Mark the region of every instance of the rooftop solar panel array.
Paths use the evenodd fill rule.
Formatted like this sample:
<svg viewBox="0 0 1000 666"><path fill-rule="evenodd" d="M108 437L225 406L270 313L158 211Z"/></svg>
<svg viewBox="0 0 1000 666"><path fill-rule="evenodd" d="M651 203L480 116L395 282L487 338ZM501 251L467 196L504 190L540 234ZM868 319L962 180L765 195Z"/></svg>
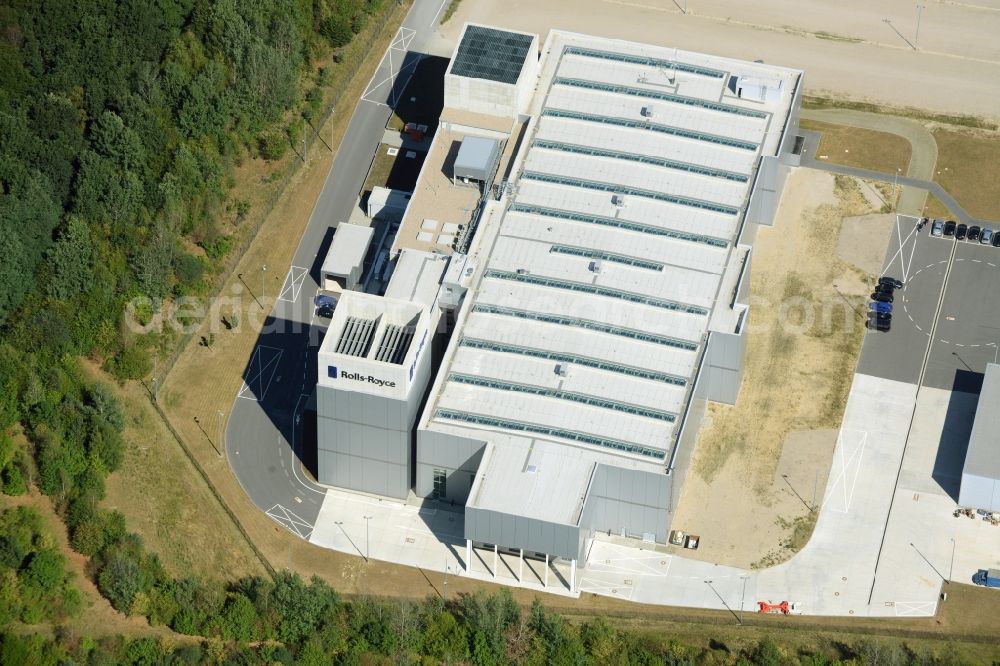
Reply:
<svg viewBox="0 0 1000 666"><path fill-rule="evenodd" d="M474 25L469 25L457 50L452 66L451 74L471 78L484 79L509 84L516 83L532 43L532 36Z"/></svg>

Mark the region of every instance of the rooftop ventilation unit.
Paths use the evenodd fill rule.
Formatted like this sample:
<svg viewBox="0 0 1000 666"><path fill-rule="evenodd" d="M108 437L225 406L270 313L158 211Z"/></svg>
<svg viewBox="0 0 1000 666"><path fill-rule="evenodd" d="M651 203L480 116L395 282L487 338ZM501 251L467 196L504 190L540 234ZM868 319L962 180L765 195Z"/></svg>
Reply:
<svg viewBox="0 0 1000 666"><path fill-rule="evenodd" d="M616 194L612 196L612 203L617 207L623 207L625 204L625 196L622 194Z"/></svg>
<svg viewBox="0 0 1000 666"><path fill-rule="evenodd" d="M555 375L562 377L568 377L568 365L564 363L560 363L555 365Z"/></svg>
<svg viewBox="0 0 1000 666"><path fill-rule="evenodd" d="M597 274L601 273L601 269L602 265L600 260L592 260L589 265L589 270L594 273Z"/></svg>
<svg viewBox="0 0 1000 666"><path fill-rule="evenodd" d="M647 118L651 118L653 115L653 108L650 106L643 106L640 112L642 117Z"/></svg>

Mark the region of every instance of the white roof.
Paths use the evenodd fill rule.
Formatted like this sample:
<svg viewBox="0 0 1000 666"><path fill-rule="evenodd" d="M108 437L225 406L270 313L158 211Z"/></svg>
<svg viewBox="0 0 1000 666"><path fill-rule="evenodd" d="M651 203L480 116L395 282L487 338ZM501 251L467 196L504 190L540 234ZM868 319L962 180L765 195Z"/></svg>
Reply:
<svg viewBox="0 0 1000 666"><path fill-rule="evenodd" d="M577 525L595 468L599 464L610 464L656 472L656 466L629 461L624 466L619 458L595 451L578 452L549 441L512 436L505 436L489 443L484 452L475 483L471 490L466 506L522 516L567 525Z"/></svg>
<svg viewBox="0 0 1000 666"><path fill-rule="evenodd" d="M624 465L649 464L662 468L680 423L724 273L735 258L734 245L759 157L777 153L799 71L638 44L554 31L550 35L532 110L534 121L518 157L519 170L511 180L509 206L498 223L484 225L476 274L427 411L430 428L475 430L479 438L502 443L486 463L505 468L503 483L490 482L498 496L469 501L504 506L517 501L519 484L538 482L514 475L521 467L513 457L544 455L511 445L517 437L546 441L544 456L568 459L555 465L558 474L583 478L595 454ZM776 102L740 99L726 86L735 71L787 82ZM531 487L548 505L562 506L549 490Z"/></svg>
<svg viewBox="0 0 1000 666"><path fill-rule="evenodd" d="M340 223L336 228L330 248L322 266L322 273L343 276L349 276L354 269L361 267L375 229L368 227L346 223Z"/></svg>
<svg viewBox="0 0 1000 666"><path fill-rule="evenodd" d="M443 254L427 252L405 248L400 254L385 293L386 298L416 303L428 307L434 304L442 277L448 265L448 256Z"/></svg>

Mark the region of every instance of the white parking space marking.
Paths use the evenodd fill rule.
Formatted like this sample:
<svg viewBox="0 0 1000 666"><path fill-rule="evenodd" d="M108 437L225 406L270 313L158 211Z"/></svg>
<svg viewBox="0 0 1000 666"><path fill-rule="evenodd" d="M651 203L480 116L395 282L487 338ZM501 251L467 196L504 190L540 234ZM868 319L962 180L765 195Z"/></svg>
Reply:
<svg viewBox="0 0 1000 666"><path fill-rule="evenodd" d="M397 101L396 97L395 80L404 73L405 68L410 77L419 59L415 58L403 68L409 46L416 34L416 30L400 27L391 43L387 49L375 73L369 82L361 99L367 102L383 106L395 107ZM388 104L383 103L379 98L388 100ZM405 83L399 90L405 89Z"/></svg>
<svg viewBox="0 0 1000 666"><path fill-rule="evenodd" d="M313 526L303 519L278 503L264 513L301 539L308 540L311 535L313 530Z"/></svg>
<svg viewBox="0 0 1000 666"><path fill-rule="evenodd" d="M266 396L274 377L280 359L284 350L263 345L259 345L252 356L243 384L237 397L258 401L262 401Z"/></svg>
<svg viewBox="0 0 1000 666"><path fill-rule="evenodd" d="M897 602L893 605L896 611L896 615L901 617L908 616L915 616L920 617L933 616L936 611L936 604L933 602Z"/></svg>
<svg viewBox="0 0 1000 666"><path fill-rule="evenodd" d="M851 505L865 447L867 443L868 431L844 430L839 433L838 448L840 455L834 458L831 474L834 480L829 484L824 504L832 510L848 514Z"/></svg>
<svg viewBox="0 0 1000 666"><path fill-rule="evenodd" d="M295 302L300 294L302 286L309 272L307 268L291 266L287 275L281 291L276 300L290 302Z"/></svg>

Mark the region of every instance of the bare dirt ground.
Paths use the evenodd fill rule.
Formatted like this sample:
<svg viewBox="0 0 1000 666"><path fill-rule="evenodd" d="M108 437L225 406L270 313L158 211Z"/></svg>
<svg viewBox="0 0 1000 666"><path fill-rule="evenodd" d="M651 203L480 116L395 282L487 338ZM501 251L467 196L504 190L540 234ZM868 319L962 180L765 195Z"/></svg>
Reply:
<svg viewBox="0 0 1000 666"><path fill-rule="evenodd" d="M763 59L767 62L805 70L805 92L943 112L997 117L1000 113L1000 43L994 37L1000 33L1000 4L995 0L981 0L976 3L943 2L925 3L917 42L915 4L906 0L888 0L878 3L854 0L832 3L819 0L764 0L752 3L715 0L586 0L535 2L529 0L463 0L453 18L441 28L433 52L448 55L466 20L539 33L543 40L549 29L555 28L664 45L748 60Z"/></svg>
<svg viewBox="0 0 1000 666"><path fill-rule="evenodd" d="M790 176L774 227L759 230L751 262L751 298L749 339L743 385L736 406L710 405L674 522L676 528L701 535L701 547L690 555L702 560L744 567L768 566L784 560L804 545L813 526L814 488L817 498L823 487L864 331L863 320L867 273L839 258L838 248L851 257L862 247L875 246L870 252L884 254L889 233L877 236L860 224L844 224L844 219L872 211L856 180L800 168Z"/></svg>
<svg viewBox="0 0 1000 666"><path fill-rule="evenodd" d="M895 213L857 216L844 219L841 234L838 240L836 251L839 259L871 275L880 275L885 258L885 247L879 243L872 243L871 239L889 238L890 230L894 227ZM875 199L874 208L879 200Z"/></svg>

